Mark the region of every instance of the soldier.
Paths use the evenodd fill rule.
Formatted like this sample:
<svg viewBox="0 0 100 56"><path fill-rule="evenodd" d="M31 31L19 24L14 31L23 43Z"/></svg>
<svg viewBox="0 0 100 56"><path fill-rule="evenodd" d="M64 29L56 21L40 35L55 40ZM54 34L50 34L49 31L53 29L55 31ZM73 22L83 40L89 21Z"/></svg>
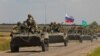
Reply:
<svg viewBox="0 0 100 56"><path fill-rule="evenodd" d="M50 26L50 30L52 30L53 24L53 22L50 22L52 23L48 26Z"/></svg>
<svg viewBox="0 0 100 56"><path fill-rule="evenodd" d="M37 33L41 33L42 31L42 30L39 26L37 29Z"/></svg>
<svg viewBox="0 0 100 56"><path fill-rule="evenodd" d="M47 32L48 28L47 30L47 27L43 27L43 32Z"/></svg>
<svg viewBox="0 0 100 56"><path fill-rule="evenodd" d="M57 30L58 32L62 31L62 28L60 23L58 23L57 26Z"/></svg>
<svg viewBox="0 0 100 56"><path fill-rule="evenodd" d="M53 24L53 31L56 32L57 32L57 25L55 21Z"/></svg>
<svg viewBox="0 0 100 56"><path fill-rule="evenodd" d="M29 33L30 32L32 33L36 31L36 26L37 28L36 23L33 17L29 14L28 15L28 20L27 18L26 22L29 29Z"/></svg>
<svg viewBox="0 0 100 56"><path fill-rule="evenodd" d="M27 32L28 31L28 27L26 21L23 21L22 27L24 32Z"/></svg>
<svg viewBox="0 0 100 56"><path fill-rule="evenodd" d="M21 23L19 22L17 22L17 25L13 27L13 32L11 33L20 33L21 31Z"/></svg>

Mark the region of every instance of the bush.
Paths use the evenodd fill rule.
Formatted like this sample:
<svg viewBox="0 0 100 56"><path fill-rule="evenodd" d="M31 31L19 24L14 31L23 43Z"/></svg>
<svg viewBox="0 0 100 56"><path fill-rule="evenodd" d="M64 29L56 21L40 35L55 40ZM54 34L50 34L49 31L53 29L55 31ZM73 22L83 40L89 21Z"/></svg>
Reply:
<svg viewBox="0 0 100 56"><path fill-rule="evenodd" d="M100 56L100 47L97 48L91 53L86 56Z"/></svg>
<svg viewBox="0 0 100 56"><path fill-rule="evenodd" d="M0 51L8 50L10 47L10 40L8 39L0 38Z"/></svg>

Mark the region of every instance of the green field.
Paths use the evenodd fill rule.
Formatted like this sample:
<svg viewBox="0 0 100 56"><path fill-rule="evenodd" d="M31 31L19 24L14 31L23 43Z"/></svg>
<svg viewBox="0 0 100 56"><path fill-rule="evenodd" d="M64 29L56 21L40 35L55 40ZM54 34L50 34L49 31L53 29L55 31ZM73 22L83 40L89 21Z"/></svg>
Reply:
<svg viewBox="0 0 100 56"><path fill-rule="evenodd" d="M10 37L9 34L11 33L5 32L0 32L0 51L8 50L10 47Z"/></svg>
<svg viewBox="0 0 100 56"><path fill-rule="evenodd" d="M10 41L7 39L0 38L0 51L8 50L10 46L10 43L9 45Z"/></svg>
<svg viewBox="0 0 100 56"><path fill-rule="evenodd" d="M97 48L91 53L86 56L100 56L100 47Z"/></svg>

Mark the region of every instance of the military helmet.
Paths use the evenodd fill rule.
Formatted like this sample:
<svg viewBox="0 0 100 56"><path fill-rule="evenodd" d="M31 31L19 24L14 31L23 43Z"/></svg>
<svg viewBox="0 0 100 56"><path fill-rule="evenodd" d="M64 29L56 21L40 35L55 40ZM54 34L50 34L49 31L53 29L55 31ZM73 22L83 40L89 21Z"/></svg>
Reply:
<svg viewBox="0 0 100 56"><path fill-rule="evenodd" d="M28 14L28 17L32 17L32 15L30 14Z"/></svg>
<svg viewBox="0 0 100 56"><path fill-rule="evenodd" d="M51 26L53 23L54 22L51 22Z"/></svg>
<svg viewBox="0 0 100 56"><path fill-rule="evenodd" d="M59 22L58 25L61 25Z"/></svg>
<svg viewBox="0 0 100 56"><path fill-rule="evenodd" d="M17 22L17 25L21 25L21 22Z"/></svg>
<svg viewBox="0 0 100 56"><path fill-rule="evenodd" d="M30 14L28 14L28 18L33 19L34 19L32 15Z"/></svg>

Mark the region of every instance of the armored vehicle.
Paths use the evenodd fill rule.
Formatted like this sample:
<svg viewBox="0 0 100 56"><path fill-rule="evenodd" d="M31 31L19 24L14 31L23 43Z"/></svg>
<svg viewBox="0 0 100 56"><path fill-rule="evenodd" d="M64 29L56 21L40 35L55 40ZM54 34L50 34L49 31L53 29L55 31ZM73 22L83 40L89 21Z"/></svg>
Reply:
<svg viewBox="0 0 100 56"><path fill-rule="evenodd" d="M66 31L64 27L59 23L58 24L55 22L51 22L51 23L47 28L48 35L49 39L49 43L64 43L64 46L67 46L68 43Z"/></svg>
<svg viewBox="0 0 100 56"><path fill-rule="evenodd" d="M92 36L88 34L85 34L81 35L81 38L84 40L91 40L89 41L93 42L93 36Z"/></svg>
<svg viewBox="0 0 100 56"><path fill-rule="evenodd" d="M59 33L49 33L49 43L64 43L64 46L67 46L68 43L67 34L62 33L58 32Z"/></svg>
<svg viewBox="0 0 100 56"><path fill-rule="evenodd" d="M80 43L84 42L83 41L81 37L81 33L83 32L79 29L70 29L68 32L68 40L79 40Z"/></svg>
<svg viewBox="0 0 100 56"><path fill-rule="evenodd" d="M94 37L92 38L97 40L98 38L97 34L93 34L92 36Z"/></svg>
<svg viewBox="0 0 100 56"><path fill-rule="evenodd" d="M43 33L41 34L36 34L38 33L34 34L24 33L25 34L21 33L19 34L12 34L11 37L11 41L10 45L11 49L11 52L18 52L20 47L24 47L37 46L41 46L42 50L43 51L47 51L48 49L48 38L44 36L47 35Z"/></svg>
<svg viewBox="0 0 100 56"><path fill-rule="evenodd" d="M18 22L16 26L12 28L14 29L13 30L11 34L11 40L10 44L11 52L18 52L20 47L24 47L33 46L41 46L42 50L43 51L47 51L48 49L48 33L44 32L41 32L34 19L32 16L32 15L29 14L28 17L28 19L22 23Z"/></svg>
<svg viewBox="0 0 100 56"><path fill-rule="evenodd" d="M84 40L90 40L92 42L94 37L95 39L96 37L95 36L90 29L85 28L85 29L82 30L81 38Z"/></svg>

